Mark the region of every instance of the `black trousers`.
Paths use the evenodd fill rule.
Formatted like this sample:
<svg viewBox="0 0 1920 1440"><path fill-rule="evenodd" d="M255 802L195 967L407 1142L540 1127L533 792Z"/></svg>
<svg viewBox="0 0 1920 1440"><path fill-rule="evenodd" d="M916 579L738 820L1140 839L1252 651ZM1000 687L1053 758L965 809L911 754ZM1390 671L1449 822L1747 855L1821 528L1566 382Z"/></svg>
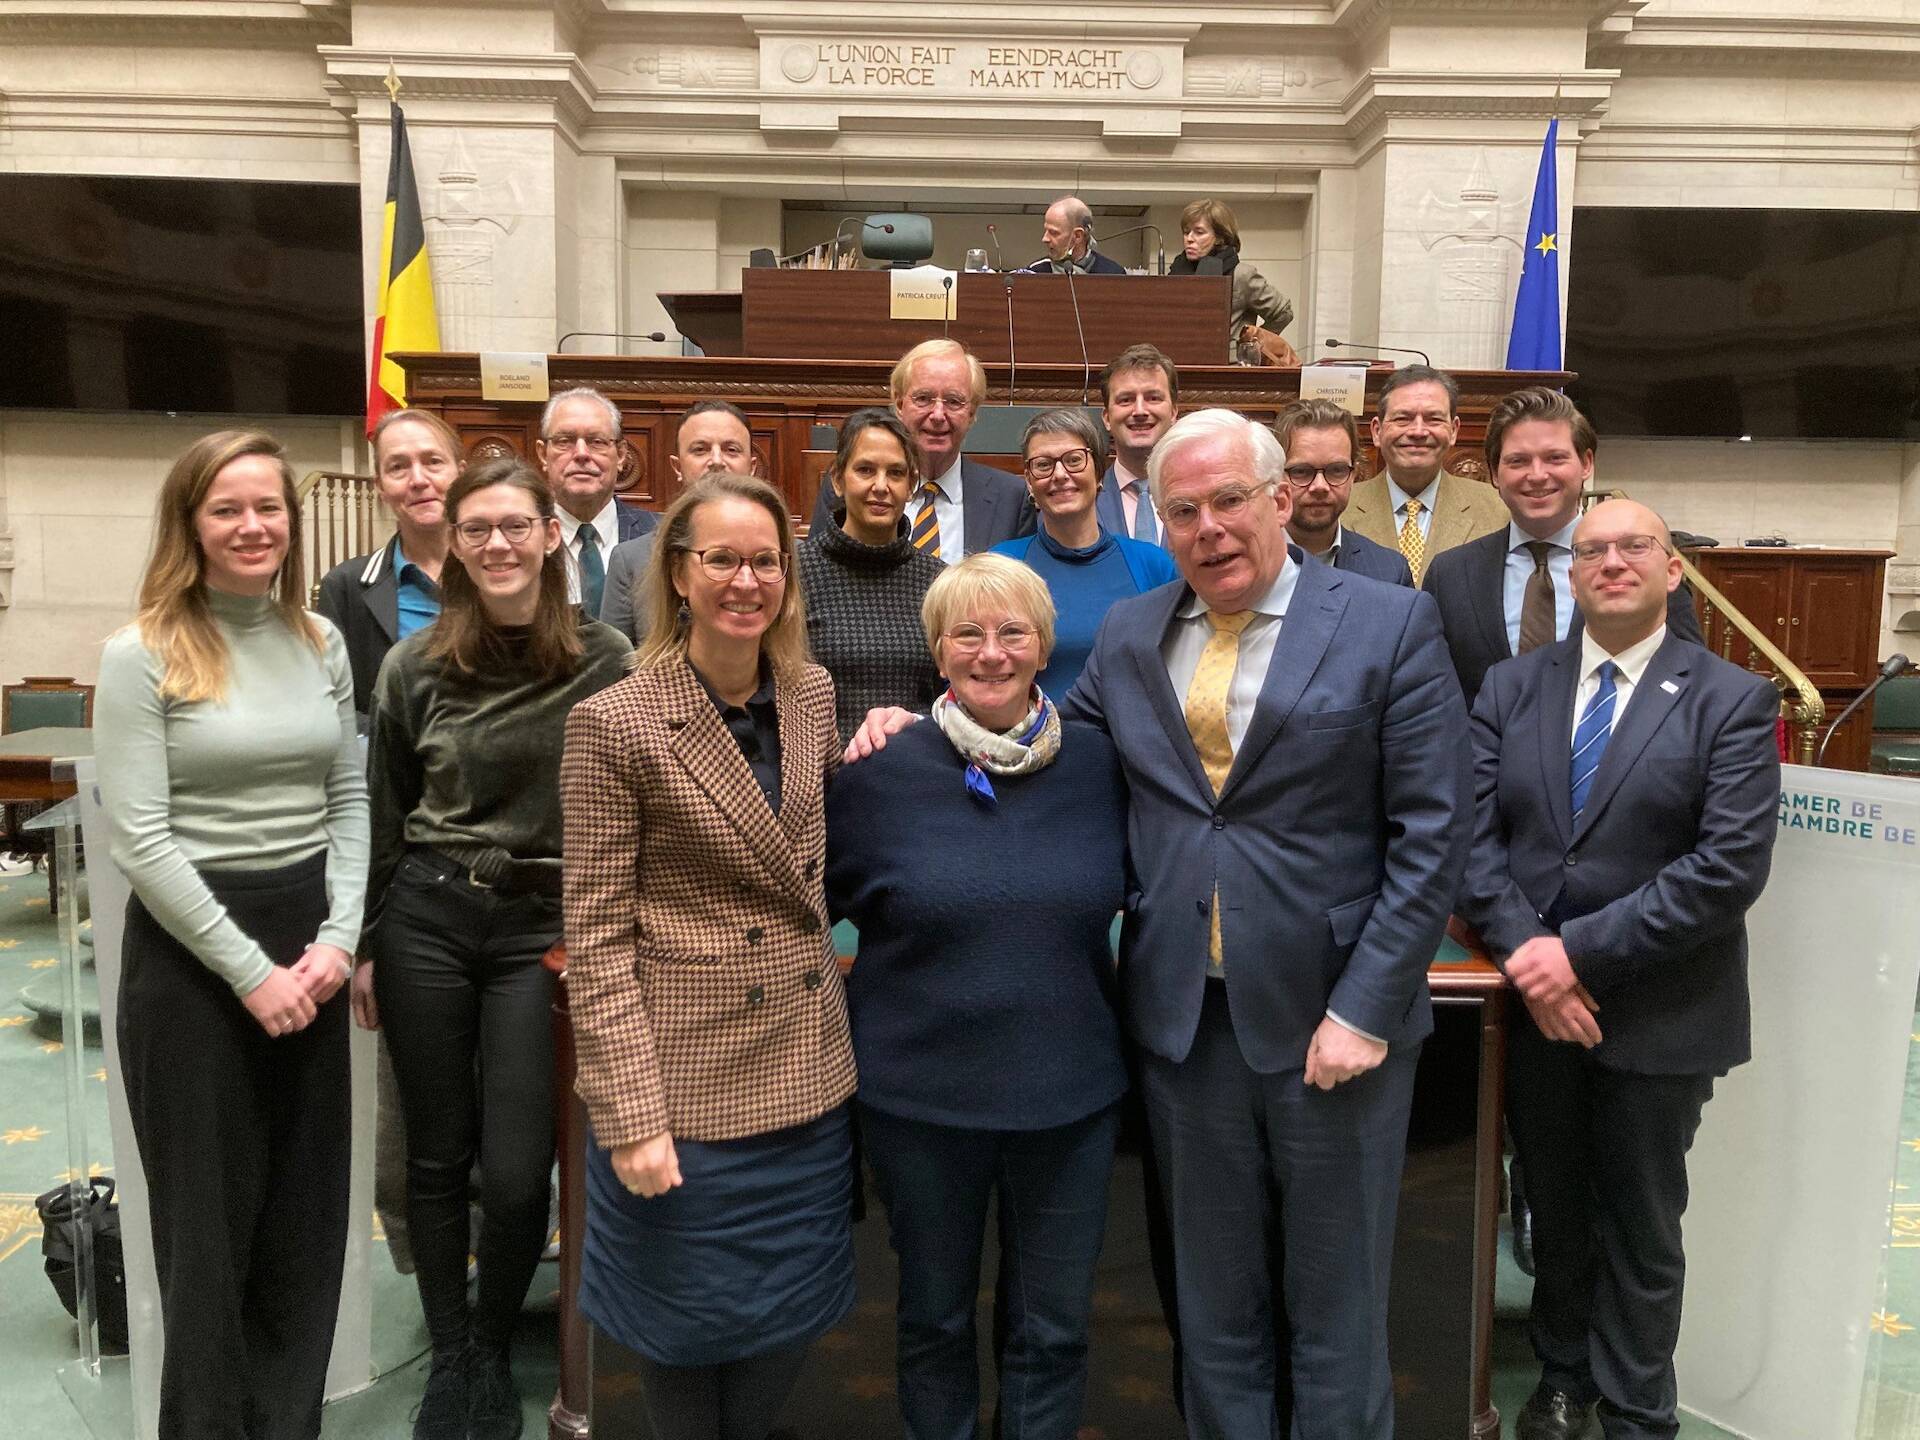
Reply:
<svg viewBox="0 0 1920 1440"><path fill-rule="evenodd" d="M436 1353L460 1349L470 1340L497 1349L507 1345L545 1244L555 1139L553 1109L552 976L539 961L563 930L558 898L507 895L471 884L462 867L430 850L413 850L402 860L387 895L375 942L374 988L399 1087L408 1147L408 1230L430 1339ZM469 1175L479 1159L483 1216L477 1249L479 1280L477 1303L469 1313L466 1277L469 1237Z"/></svg>
<svg viewBox="0 0 1920 1440"><path fill-rule="evenodd" d="M1674 1353L1680 1327L1684 1276L1681 1223L1688 1199L1686 1158L1715 1079L1709 1075L1643 1075L1609 1069L1576 1045L1546 1040L1522 1009L1509 1024L1507 1111L1533 1214L1535 1274L1529 1333L1546 1382L1584 1401L1596 1400L1608 1440L1667 1440L1678 1432Z"/></svg>
<svg viewBox="0 0 1920 1440"><path fill-rule="evenodd" d="M343 986L305 1029L284 1037L269 1037L226 984L156 922L136 894L127 907L117 1028L131 1116L147 1186L165 1340L158 1434L168 1440L311 1440L320 1433L322 1400L341 1287L348 1214L350 1103L348 1000ZM327 914L324 851L292 866L268 871L204 871L205 882L235 921L277 963L292 963L314 939Z"/></svg>
<svg viewBox="0 0 1920 1440"><path fill-rule="evenodd" d="M812 1347L810 1342L737 1361L705 1366L669 1366L636 1356L643 1383L643 1399L656 1440L765 1440L794 1385Z"/></svg>

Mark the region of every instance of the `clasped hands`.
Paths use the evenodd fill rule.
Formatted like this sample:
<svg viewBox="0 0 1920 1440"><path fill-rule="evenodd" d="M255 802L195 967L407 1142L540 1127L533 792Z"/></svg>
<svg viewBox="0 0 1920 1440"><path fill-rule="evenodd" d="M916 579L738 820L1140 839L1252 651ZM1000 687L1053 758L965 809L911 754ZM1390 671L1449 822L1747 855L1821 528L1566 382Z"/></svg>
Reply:
<svg viewBox="0 0 1920 1440"><path fill-rule="evenodd" d="M292 966L273 966L265 980L242 997L242 1003L269 1035L279 1037L301 1031L314 1019L319 1007L331 999L352 972L351 956L338 946L315 941Z"/></svg>
<svg viewBox="0 0 1920 1440"><path fill-rule="evenodd" d="M1527 941L1507 959L1506 972L1520 992L1537 1027L1548 1039L1578 1044L1592 1050L1603 1038L1595 1016L1600 1007L1574 972L1560 937L1546 934Z"/></svg>

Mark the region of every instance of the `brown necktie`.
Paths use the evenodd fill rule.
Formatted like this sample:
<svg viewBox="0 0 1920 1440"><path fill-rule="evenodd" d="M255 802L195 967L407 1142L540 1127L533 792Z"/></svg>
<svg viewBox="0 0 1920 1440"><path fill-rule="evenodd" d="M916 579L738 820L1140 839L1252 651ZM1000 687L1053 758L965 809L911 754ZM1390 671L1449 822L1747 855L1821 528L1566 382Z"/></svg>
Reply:
<svg viewBox="0 0 1920 1440"><path fill-rule="evenodd" d="M1556 598L1549 560L1554 548L1548 541L1531 540L1521 545L1531 556L1536 567L1526 582L1521 613L1517 654L1525 654L1540 646L1554 643L1557 633Z"/></svg>
<svg viewBox="0 0 1920 1440"><path fill-rule="evenodd" d="M1255 615L1251 611L1226 614L1208 610L1206 617L1213 628L1184 699L1184 713L1194 745L1216 796L1222 790L1233 766L1233 750L1227 722L1229 693L1237 663L1242 632ZM1224 974L1219 892L1217 885L1210 905L1209 972L1217 976Z"/></svg>

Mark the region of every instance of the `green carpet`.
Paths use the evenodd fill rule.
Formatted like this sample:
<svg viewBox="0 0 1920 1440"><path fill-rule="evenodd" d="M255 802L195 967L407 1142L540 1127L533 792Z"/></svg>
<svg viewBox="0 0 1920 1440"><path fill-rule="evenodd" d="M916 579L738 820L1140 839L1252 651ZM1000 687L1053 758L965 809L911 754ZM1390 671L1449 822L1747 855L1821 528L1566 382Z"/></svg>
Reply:
<svg viewBox="0 0 1920 1440"><path fill-rule="evenodd" d="M0 872L0 1358L0 1412L8 1440L50 1440L131 1433L125 1361L108 1361L101 1381L70 1398L57 1373L76 1355L75 1330L43 1276L33 1197L67 1178L65 1115L58 1035L39 1033L19 994L47 977L58 963L44 875ZM1899 1169L1889 1213L1884 1293L1866 1322L1872 1331L1866 1402L1858 1440L1902 1440L1920 1436L1920 1044L1910 1059ZM323 1433L331 1440L405 1436L425 1378L418 1362L426 1340L412 1280L395 1274L377 1247L374 1265L374 1385L329 1407ZM1522 1327L1528 1282L1513 1265L1502 1243L1494 1349L1494 1399L1506 1421L1504 1434L1537 1377ZM553 1315L554 1266L542 1266L521 1331L516 1369L526 1396L527 1436L543 1436L556 1369ZM99 1148L107 1131L103 1059L89 1044L87 1073L98 1083L86 1121ZM1687 1417L1680 1432L1684 1440L1709 1440L1726 1432Z"/></svg>

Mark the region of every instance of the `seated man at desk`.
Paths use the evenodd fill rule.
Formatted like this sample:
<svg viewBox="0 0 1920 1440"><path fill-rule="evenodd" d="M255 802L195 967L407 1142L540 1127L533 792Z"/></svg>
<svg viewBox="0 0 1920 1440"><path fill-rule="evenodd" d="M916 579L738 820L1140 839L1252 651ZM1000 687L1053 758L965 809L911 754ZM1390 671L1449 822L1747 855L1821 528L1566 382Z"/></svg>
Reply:
<svg viewBox="0 0 1920 1440"><path fill-rule="evenodd" d="M1125 267L1095 249L1093 217L1089 207L1077 197L1065 196L1055 201L1044 214L1042 240L1046 255L1025 268L1034 274L1065 273L1070 269L1082 274L1126 274Z"/></svg>

